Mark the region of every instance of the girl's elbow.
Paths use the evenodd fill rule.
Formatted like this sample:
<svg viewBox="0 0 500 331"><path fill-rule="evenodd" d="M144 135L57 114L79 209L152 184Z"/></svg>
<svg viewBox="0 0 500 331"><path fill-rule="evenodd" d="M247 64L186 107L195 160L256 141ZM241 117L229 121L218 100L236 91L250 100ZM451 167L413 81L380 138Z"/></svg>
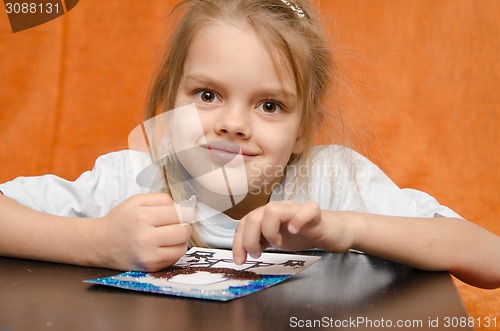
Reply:
<svg viewBox="0 0 500 331"><path fill-rule="evenodd" d="M480 274L472 272L456 272L450 271L451 274L461 281L469 285L480 288L485 289L496 289L500 287L500 271L492 273L490 270L490 272L480 273Z"/></svg>

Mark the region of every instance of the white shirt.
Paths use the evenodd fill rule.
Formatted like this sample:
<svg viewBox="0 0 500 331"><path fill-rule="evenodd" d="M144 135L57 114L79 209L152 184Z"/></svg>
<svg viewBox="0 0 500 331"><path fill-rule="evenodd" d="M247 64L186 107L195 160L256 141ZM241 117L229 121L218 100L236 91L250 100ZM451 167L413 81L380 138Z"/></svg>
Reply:
<svg viewBox="0 0 500 331"><path fill-rule="evenodd" d="M297 163L288 167L285 178L273 192L271 200L290 200L301 203L314 199L323 210L349 210L396 216L421 217L435 217L436 214L447 217L461 217L450 209L441 205L431 196L423 192L411 189L401 189L396 185L373 163L361 155L347 148L334 145L314 147L306 164ZM150 157L142 153L127 150L103 155L97 159L93 170L85 172L74 183L52 175L33 177L19 177L11 181L0 185L0 190L7 196L28 207L41 212L63 216L90 217L101 217L127 198L137 194L150 192L151 188L144 188L137 184L136 179L139 173L150 164ZM205 205L199 203L197 207L197 217L202 221L195 224L198 235L202 241L213 247L229 248L238 222L221 213L208 218L202 215L213 215L213 211Z"/></svg>

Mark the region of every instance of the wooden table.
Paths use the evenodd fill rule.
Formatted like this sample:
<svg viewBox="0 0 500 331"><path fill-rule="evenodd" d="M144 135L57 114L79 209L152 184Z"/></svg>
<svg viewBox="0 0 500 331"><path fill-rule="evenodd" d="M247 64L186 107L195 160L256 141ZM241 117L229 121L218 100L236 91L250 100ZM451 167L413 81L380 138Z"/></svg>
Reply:
<svg viewBox="0 0 500 331"><path fill-rule="evenodd" d="M318 329L377 330L391 329L412 330L473 330L472 327L460 327L469 318L449 274L417 271L401 265L365 255L353 253L327 254L309 268L280 284L255 294L228 302L218 302L149 294L84 283L83 280L118 274L117 271L0 257L0 331L55 330L191 330L265 330L312 329L307 327L314 326Z"/></svg>

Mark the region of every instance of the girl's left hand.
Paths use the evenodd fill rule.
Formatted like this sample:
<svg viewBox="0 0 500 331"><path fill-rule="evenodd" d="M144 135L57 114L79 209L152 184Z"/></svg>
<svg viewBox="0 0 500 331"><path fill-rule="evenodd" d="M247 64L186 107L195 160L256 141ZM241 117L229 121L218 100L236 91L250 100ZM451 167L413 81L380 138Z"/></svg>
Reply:
<svg viewBox="0 0 500 331"><path fill-rule="evenodd" d="M241 219L233 240L233 258L236 264L244 263L248 254L255 258L259 257L264 249L268 247L273 247L286 250L301 250L313 248L323 248L335 252L345 251L351 247L352 242L346 234L345 219L342 214L336 215L330 211L322 211L314 201L301 204L290 201L274 201L254 210Z"/></svg>

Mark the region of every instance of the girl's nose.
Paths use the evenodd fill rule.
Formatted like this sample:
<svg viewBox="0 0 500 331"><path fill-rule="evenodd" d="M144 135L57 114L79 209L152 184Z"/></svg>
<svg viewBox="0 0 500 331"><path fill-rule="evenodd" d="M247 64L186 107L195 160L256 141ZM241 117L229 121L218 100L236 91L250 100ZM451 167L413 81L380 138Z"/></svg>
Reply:
<svg viewBox="0 0 500 331"><path fill-rule="evenodd" d="M215 130L217 134L228 136L232 138L236 137L243 138L249 138L251 134L251 125L249 115L249 110L235 107L226 106L221 109L215 125Z"/></svg>

